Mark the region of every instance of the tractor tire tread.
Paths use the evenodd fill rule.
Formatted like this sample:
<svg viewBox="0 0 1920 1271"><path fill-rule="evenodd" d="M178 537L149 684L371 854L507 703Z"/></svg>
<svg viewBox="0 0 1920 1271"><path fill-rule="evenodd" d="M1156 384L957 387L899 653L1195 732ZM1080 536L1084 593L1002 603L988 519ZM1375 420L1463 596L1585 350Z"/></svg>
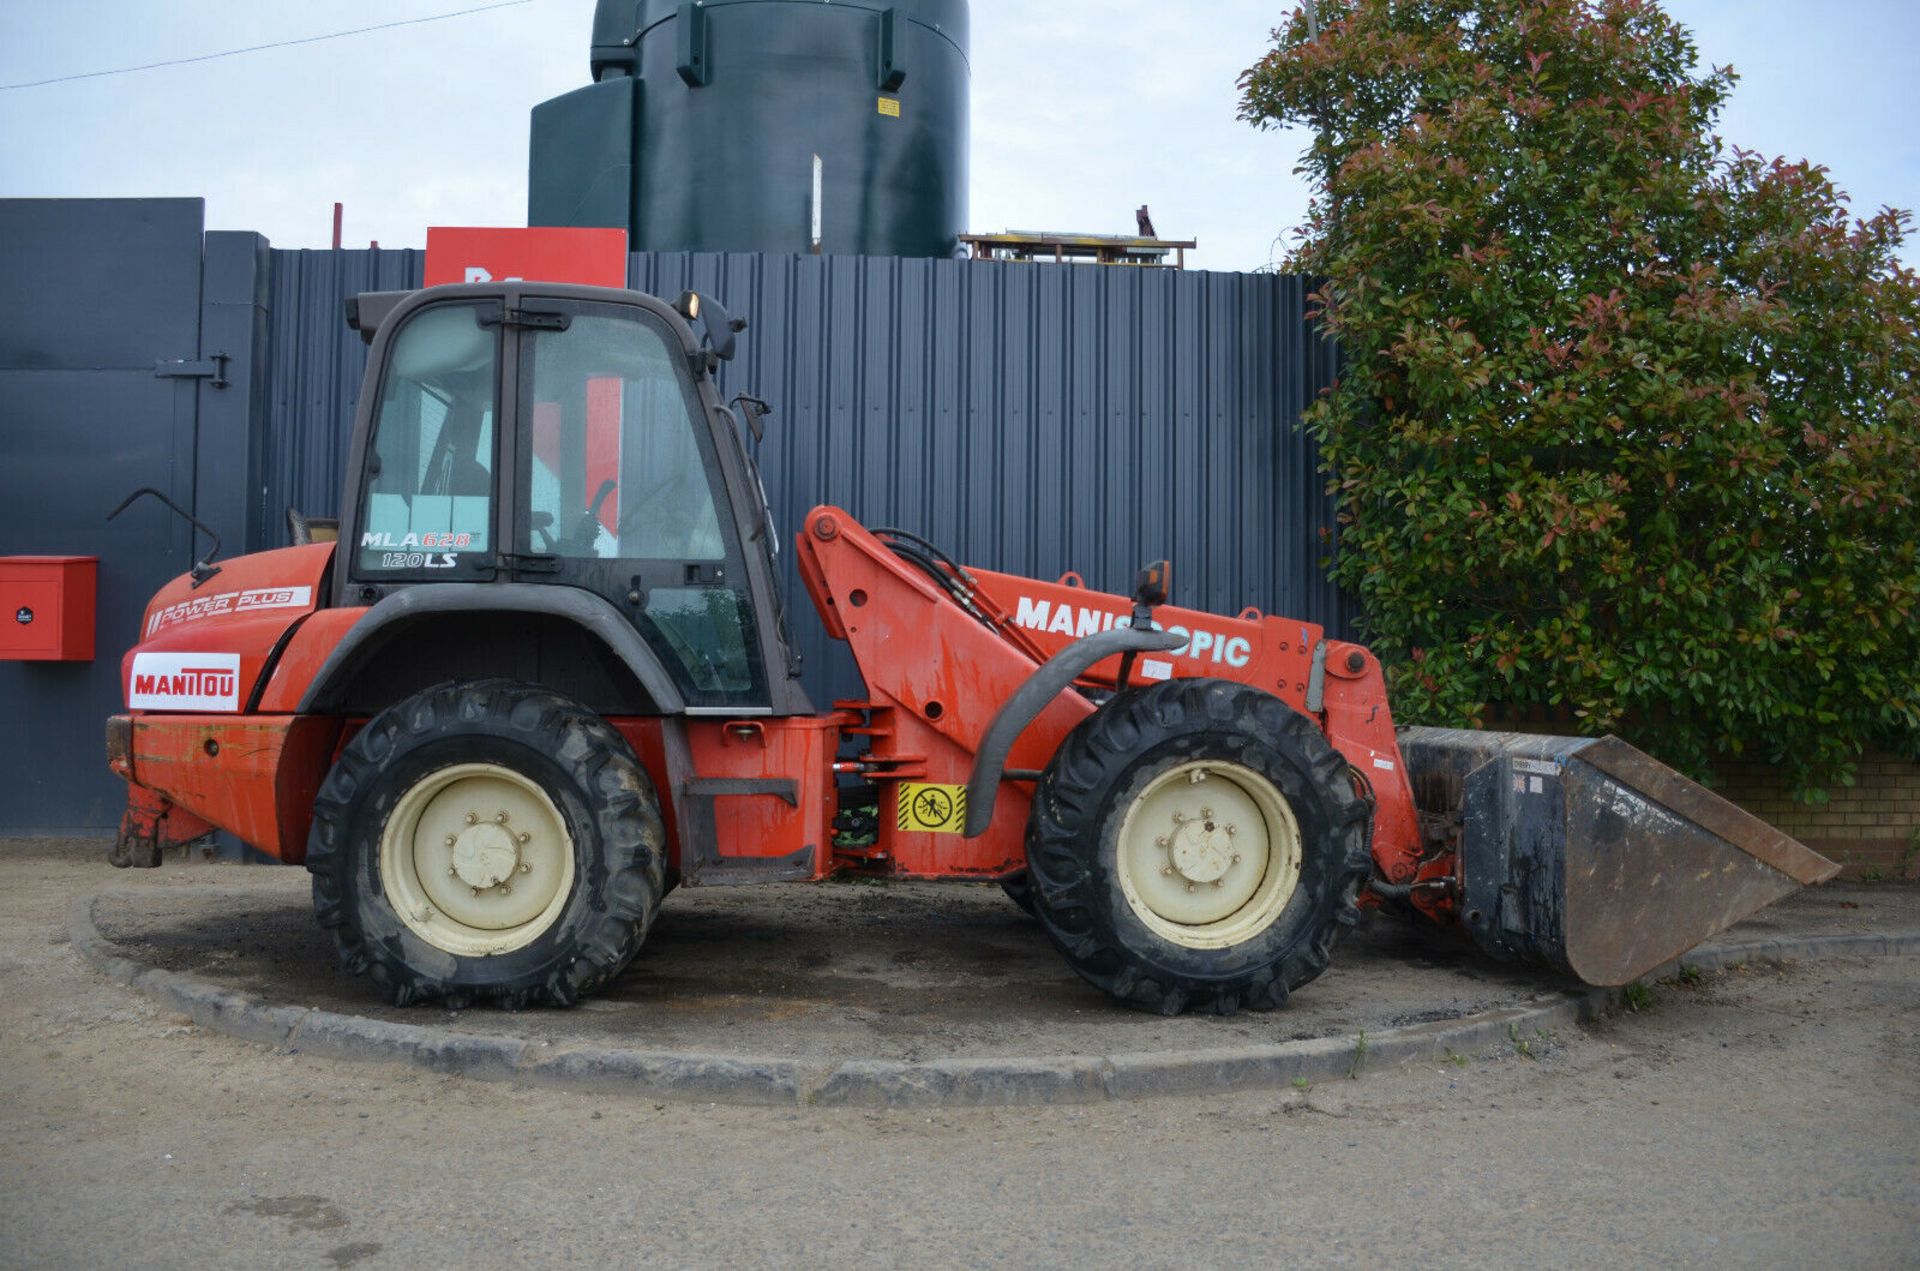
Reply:
<svg viewBox="0 0 1920 1271"><path fill-rule="evenodd" d="M316 920L331 933L343 967L349 974L368 976L396 1007L431 1001L451 1006L485 1002L511 1009L572 1005L622 971L639 950L665 888L664 827L653 786L623 737L603 719L568 697L516 680L492 679L435 685L402 701L375 716L344 748L316 796L307 852ZM366 823L383 790L382 771L397 758L438 740L478 735L544 754L574 785L585 825L575 824L575 893L592 893L551 930L556 948L532 974L495 974L506 958L430 958L436 969L411 964L402 952L411 936L392 913L366 855L379 856L379 825Z"/></svg>
<svg viewBox="0 0 1920 1271"><path fill-rule="evenodd" d="M1324 972L1341 937L1359 921L1358 896L1371 871L1371 805L1356 791L1347 763L1312 720L1256 687L1228 681L1187 677L1119 693L1079 725L1062 743L1036 790L1027 836L1028 895L1049 938L1081 977L1130 1007L1172 1016L1189 1009L1220 1014L1285 1007L1292 992ZM1300 785L1317 806L1295 812L1323 828L1322 843L1303 842L1302 886L1310 891L1304 923L1273 963L1202 973L1177 971L1127 946L1105 907L1124 903L1100 864L1098 846L1111 801L1130 770L1200 734L1232 744L1255 743L1288 758L1300 775Z"/></svg>

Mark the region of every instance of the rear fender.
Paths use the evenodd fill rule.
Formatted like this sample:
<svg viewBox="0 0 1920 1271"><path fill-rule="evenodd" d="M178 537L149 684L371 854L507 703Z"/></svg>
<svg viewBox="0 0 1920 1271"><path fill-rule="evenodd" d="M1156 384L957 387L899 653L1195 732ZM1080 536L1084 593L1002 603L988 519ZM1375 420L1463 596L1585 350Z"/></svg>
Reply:
<svg viewBox="0 0 1920 1271"><path fill-rule="evenodd" d="M320 649L303 648L298 663L289 655L287 671L305 682L277 682L268 697L280 703L298 693L298 714L333 714L348 705L347 694L362 671L395 647L421 620L450 615L544 615L570 622L598 641L629 671L646 697L645 714L678 715L686 710L684 698L666 668L629 621L606 598L581 589L551 584L506 583L498 584L440 583L407 588L393 593L364 611L341 633L308 679L306 670ZM430 657L433 651L410 651L410 655Z"/></svg>
<svg viewBox="0 0 1920 1271"><path fill-rule="evenodd" d="M977 838L991 826L1008 754L1031 722L1096 663L1129 653L1169 652L1187 642L1185 635L1127 625L1087 635L1062 648L1031 674L997 711L982 737L966 788L964 835Z"/></svg>

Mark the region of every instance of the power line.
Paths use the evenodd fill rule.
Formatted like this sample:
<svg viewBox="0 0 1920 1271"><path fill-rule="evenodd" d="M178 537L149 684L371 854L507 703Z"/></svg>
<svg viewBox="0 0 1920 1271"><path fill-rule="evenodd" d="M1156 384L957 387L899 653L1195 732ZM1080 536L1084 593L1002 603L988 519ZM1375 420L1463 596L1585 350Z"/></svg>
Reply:
<svg viewBox="0 0 1920 1271"><path fill-rule="evenodd" d="M533 3L533 0L501 0L501 2L450 12L307 37L286 40L190 57L173 59L128 67L74 74L36 81L0 85L0 91L31 88L79 80L132 73L171 66L202 62L267 50L314 43L396 28L445 20Z"/></svg>

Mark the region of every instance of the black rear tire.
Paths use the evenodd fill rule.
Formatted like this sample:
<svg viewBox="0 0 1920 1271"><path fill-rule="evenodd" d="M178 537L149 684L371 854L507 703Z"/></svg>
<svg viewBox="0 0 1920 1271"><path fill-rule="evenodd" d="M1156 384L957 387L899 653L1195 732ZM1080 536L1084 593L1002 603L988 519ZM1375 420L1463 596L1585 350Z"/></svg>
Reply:
<svg viewBox="0 0 1920 1271"><path fill-rule="evenodd" d="M1322 973L1340 936L1359 921L1357 895L1370 871L1368 805L1357 793L1346 762L1311 721L1271 695L1246 685L1210 679L1181 679L1119 694L1080 724L1063 743L1038 784L1027 833L1028 872L1036 913L1052 941L1082 977L1131 1007L1172 1015L1192 1008L1221 1014L1286 1005L1290 992ZM1267 866L1257 876L1262 903L1203 931L1162 917L1121 882L1121 839L1130 809L1161 798L1172 773L1224 778L1285 804L1279 820L1292 819L1294 848L1269 860L1297 862L1297 882L1275 875L1274 891L1266 891ZM1193 947L1240 922L1247 935L1221 947ZM1170 838L1186 832L1169 824Z"/></svg>
<svg viewBox="0 0 1920 1271"><path fill-rule="evenodd" d="M1001 881L1000 886L1008 898L1025 913L1031 917L1037 917L1031 881L1028 873L1023 871Z"/></svg>
<svg viewBox="0 0 1920 1271"><path fill-rule="evenodd" d="M436 1000L458 1006L479 1000L511 1007L571 1005L625 968L639 948L663 894L664 829L653 784L620 734L585 706L541 688L505 679L433 686L376 715L346 746L316 798L307 854L317 920L332 933L345 969L369 976L397 1006ZM555 887L543 928L515 947L482 955L435 932L431 905L408 917L396 908L397 880L382 877L382 842L389 820L411 791L480 764L548 799L571 859L571 884ZM476 897L487 889L488 875L474 877ZM510 865L503 894L521 878Z"/></svg>

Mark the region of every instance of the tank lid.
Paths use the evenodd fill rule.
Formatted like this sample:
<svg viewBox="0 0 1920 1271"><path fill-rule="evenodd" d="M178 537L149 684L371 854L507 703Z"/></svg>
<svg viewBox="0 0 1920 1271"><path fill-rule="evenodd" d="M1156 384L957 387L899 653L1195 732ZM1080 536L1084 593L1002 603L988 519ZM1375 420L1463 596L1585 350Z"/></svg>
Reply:
<svg viewBox="0 0 1920 1271"><path fill-rule="evenodd" d="M676 18L682 0L598 0L593 22L591 59L594 80L603 79L603 70L630 74L636 61L632 50L639 34L662 22ZM955 45L964 58L969 54L970 22L969 0L830 0L702 0L706 9L742 4L834 4L840 7L880 13L891 8L902 18L939 33Z"/></svg>

